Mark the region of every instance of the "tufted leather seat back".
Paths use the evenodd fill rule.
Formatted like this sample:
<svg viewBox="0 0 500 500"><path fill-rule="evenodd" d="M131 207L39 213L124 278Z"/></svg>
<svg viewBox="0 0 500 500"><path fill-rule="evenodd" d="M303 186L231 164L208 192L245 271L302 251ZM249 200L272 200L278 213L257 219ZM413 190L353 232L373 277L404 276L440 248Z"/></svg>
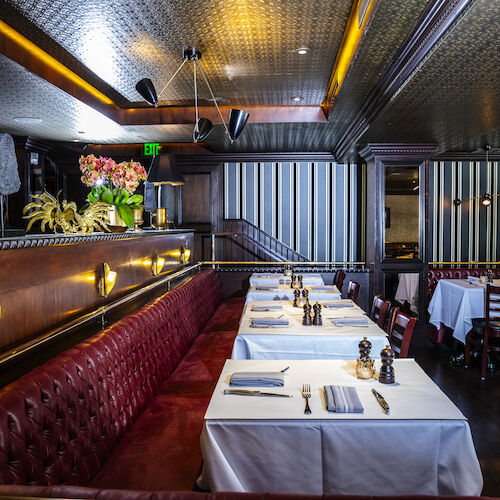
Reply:
<svg viewBox="0 0 500 500"><path fill-rule="evenodd" d="M427 283L427 295L428 301L430 301L436 287L437 283L440 279L466 279L470 276L477 277L487 273L488 268L482 267L471 269L462 268L460 269L444 268L429 268ZM500 278L500 267L492 270L495 280Z"/></svg>
<svg viewBox="0 0 500 500"><path fill-rule="evenodd" d="M197 274L186 283L147 305L135 311L103 331L57 356L0 391L0 483L32 485L89 484L116 444L150 402L161 384L172 372L212 314L221 299L220 288L214 271L210 269Z"/></svg>

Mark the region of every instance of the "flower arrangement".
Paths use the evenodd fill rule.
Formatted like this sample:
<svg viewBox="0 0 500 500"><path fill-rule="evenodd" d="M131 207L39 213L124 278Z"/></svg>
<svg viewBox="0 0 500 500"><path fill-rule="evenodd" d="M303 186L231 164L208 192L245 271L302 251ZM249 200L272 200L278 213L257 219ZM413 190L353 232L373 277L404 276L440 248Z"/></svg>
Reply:
<svg viewBox="0 0 500 500"><path fill-rule="evenodd" d="M140 163L132 161L117 163L110 158L97 157L92 154L85 157L81 156L79 161L80 169L82 173L81 181L92 189L86 198L89 203L99 201L116 206L119 214L125 223L130 227L134 225L133 209L137 209L143 200L143 196L138 194L133 195L141 180L145 180L147 176L146 170Z"/></svg>

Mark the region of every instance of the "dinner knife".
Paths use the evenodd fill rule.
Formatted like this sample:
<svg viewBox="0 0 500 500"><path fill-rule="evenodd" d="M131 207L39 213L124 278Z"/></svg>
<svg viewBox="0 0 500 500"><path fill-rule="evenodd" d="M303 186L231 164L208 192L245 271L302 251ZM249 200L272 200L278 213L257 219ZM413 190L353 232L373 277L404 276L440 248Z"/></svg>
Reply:
<svg viewBox="0 0 500 500"><path fill-rule="evenodd" d="M372 389L372 393L373 393L377 401L385 413L388 414L390 409L388 404L385 400L383 396L374 389Z"/></svg>
<svg viewBox="0 0 500 500"><path fill-rule="evenodd" d="M225 395L236 395L253 396L276 397L291 397L293 396L285 394L269 393L265 392L239 389L225 389L224 392Z"/></svg>

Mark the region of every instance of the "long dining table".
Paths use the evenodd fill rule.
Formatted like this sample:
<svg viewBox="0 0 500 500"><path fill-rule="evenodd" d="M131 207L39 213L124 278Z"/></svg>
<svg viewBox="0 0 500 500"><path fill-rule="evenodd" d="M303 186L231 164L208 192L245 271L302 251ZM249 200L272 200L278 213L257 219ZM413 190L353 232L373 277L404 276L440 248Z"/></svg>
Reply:
<svg viewBox="0 0 500 500"><path fill-rule="evenodd" d="M461 412L423 371L413 359L396 359L394 363L396 382L389 385L379 384L376 379L364 380L356 379L354 360L227 360L209 404L200 441L204 463L198 486L214 491L294 493L300 494L402 495L480 495L483 481L468 422ZM280 387L250 387L246 390L261 390L291 397L267 397L226 394L232 374L236 372L272 372L286 368L284 385ZM323 386L331 384L355 387L363 409L363 413L336 413L327 410ZM311 392L310 404L311 414L305 414L301 390L304 383L310 384ZM387 415L372 394L372 389L379 391L390 407Z"/></svg>
<svg viewBox="0 0 500 500"><path fill-rule="evenodd" d="M292 280L291 276L287 276L283 273L253 273L250 277L249 282L251 286L258 285L277 285L281 284L290 285ZM324 285L324 281L320 273L305 273L301 275L302 277L303 286L320 286ZM294 275L297 277L300 275Z"/></svg>
<svg viewBox="0 0 500 500"><path fill-rule="evenodd" d="M303 326L302 321L304 311L302 307L294 307L292 301L249 301L245 306L232 352L232 359L356 359L359 355L358 345L364 336L372 343L371 358L380 358L380 352L388 343L386 333L375 323L365 315L364 311L351 300L320 300L321 306L322 326L311 325ZM278 325L253 323L273 323L275 319L284 324Z"/></svg>
<svg viewBox="0 0 500 500"><path fill-rule="evenodd" d="M269 284L271 285L254 285L249 288L246 300L247 302L251 301L288 300L294 300L294 289L290 287L290 285L281 284L275 285ZM341 298L341 294L337 287L333 285L315 285L313 286L305 285L301 290L300 288L301 294L304 289L308 290L310 301L323 300L336 300Z"/></svg>

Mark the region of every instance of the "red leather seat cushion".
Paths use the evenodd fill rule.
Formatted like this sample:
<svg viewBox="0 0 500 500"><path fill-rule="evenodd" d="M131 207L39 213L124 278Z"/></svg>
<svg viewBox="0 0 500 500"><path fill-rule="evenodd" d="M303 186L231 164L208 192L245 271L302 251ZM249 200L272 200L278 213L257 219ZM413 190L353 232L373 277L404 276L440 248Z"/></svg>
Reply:
<svg viewBox="0 0 500 500"><path fill-rule="evenodd" d="M190 395L173 395L157 396L120 441L109 458L89 485L93 487L114 488L140 490L159 490L163 489L184 490L192 490L202 459L199 443L199 439L203 425L203 418L211 395Z"/></svg>
<svg viewBox="0 0 500 500"><path fill-rule="evenodd" d="M182 360L169 378L160 388L159 392L163 394L187 394L191 393L211 395L224 365L226 359L231 357L234 340L236 336L236 332L220 332L216 333L203 334L198 337L190 350Z"/></svg>
<svg viewBox="0 0 500 500"><path fill-rule="evenodd" d="M245 297L236 297L234 298L227 299L220 304L211 318L203 330L202 333L225 331L238 331L240 319L245 305Z"/></svg>

